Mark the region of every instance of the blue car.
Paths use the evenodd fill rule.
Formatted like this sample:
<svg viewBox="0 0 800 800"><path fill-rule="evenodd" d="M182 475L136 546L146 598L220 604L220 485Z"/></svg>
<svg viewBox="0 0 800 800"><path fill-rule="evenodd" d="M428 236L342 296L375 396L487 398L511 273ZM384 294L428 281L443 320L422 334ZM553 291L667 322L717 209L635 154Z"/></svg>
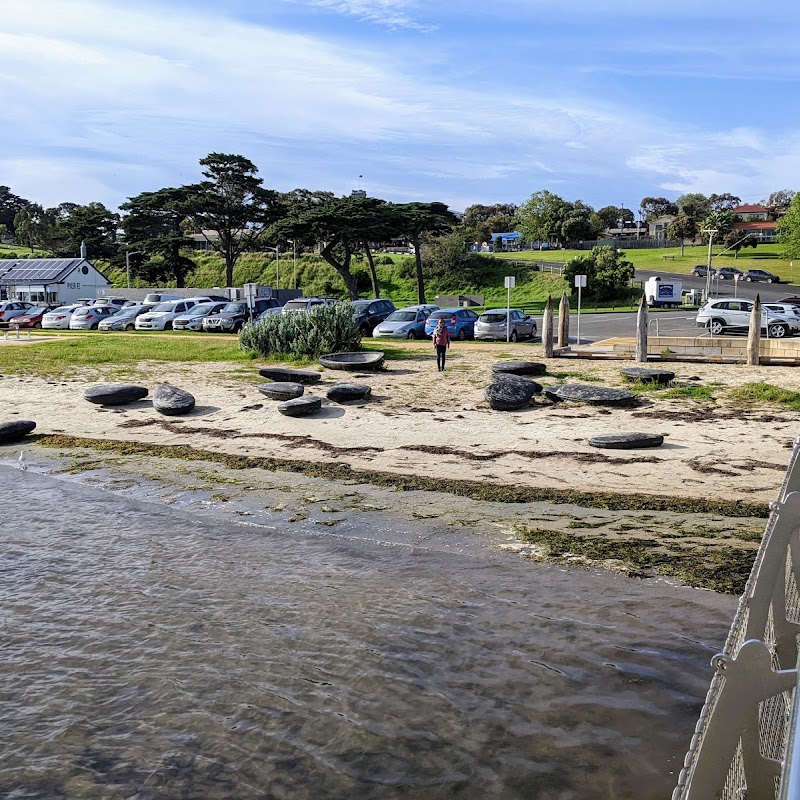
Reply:
<svg viewBox="0 0 800 800"><path fill-rule="evenodd" d="M440 319L444 319L447 328L451 338L462 340L469 338L474 338L474 325L478 318L476 313L466 308L448 308L433 312L425 322L425 335L430 338Z"/></svg>

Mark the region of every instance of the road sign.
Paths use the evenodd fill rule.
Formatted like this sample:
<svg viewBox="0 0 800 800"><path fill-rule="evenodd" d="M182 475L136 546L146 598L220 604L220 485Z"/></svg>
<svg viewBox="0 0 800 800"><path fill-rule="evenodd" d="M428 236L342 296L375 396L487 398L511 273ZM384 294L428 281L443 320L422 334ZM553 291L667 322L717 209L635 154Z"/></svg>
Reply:
<svg viewBox="0 0 800 800"><path fill-rule="evenodd" d="M575 282L574 284L576 288L586 288L587 282L587 277L584 273L583 275L575 275Z"/></svg>
<svg viewBox="0 0 800 800"><path fill-rule="evenodd" d="M574 283L578 291L577 320L576 343L578 346L580 343L580 323L581 301L581 289L586 287L587 283L587 276L584 274L576 274Z"/></svg>
<svg viewBox="0 0 800 800"><path fill-rule="evenodd" d="M510 289L515 287L515 276L506 276L504 279L504 288Z"/></svg>

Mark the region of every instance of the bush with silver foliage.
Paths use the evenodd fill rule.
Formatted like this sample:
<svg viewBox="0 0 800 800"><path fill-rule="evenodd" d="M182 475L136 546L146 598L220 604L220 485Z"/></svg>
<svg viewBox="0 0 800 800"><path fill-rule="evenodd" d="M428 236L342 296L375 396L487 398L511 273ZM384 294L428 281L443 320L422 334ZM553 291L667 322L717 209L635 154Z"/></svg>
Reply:
<svg viewBox="0 0 800 800"><path fill-rule="evenodd" d="M256 353L264 357L278 354L301 358L316 358L322 354L360 350L361 344L361 335L355 321L352 307L349 303L343 302L328 306L320 306L309 312L297 311L267 315L257 322L245 326L240 335L240 346L243 350Z"/></svg>

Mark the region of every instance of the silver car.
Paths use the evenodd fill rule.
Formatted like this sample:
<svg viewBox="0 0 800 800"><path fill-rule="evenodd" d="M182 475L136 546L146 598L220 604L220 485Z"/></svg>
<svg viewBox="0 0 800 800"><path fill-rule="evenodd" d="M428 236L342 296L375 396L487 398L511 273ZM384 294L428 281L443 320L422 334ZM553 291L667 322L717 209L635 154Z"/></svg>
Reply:
<svg viewBox="0 0 800 800"><path fill-rule="evenodd" d="M203 319L222 310L227 304L227 302L219 302L201 303L191 308L186 312L173 320L173 329L177 331L182 330L201 331Z"/></svg>
<svg viewBox="0 0 800 800"><path fill-rule="evenodd" d="M71 317L76 310L86 307L82 304L69 305L61 306L44 315L42 319L42 329L68 329Z"/></svg>
<svg viewBox="0 0 800 800"><path fill-rule="evenodd" d="M31 303L20 301L7 301L0 303L0 323L7 323L15 317L23 315L30 309L34 307Z"/></svg>
<svg viewBox="0 0 800 800"><path fill-rule="evenodd" d="M425 322L432 312L439 310L439 306L429 305L419 305L401 308L393 312L384 320L376 325L372 333L373 338L420 339L425 339Z"/></svg>
<svg viewBox="0 0 800 800"><path fill-rule="evenodd" d="M537 333L537 324L533 317L518 309L495 308L486 310L479 317L474 326L474 338L481 340L509 340L513 342L523 338L533 338ZM510 322L510 334L507 334L507 322Z"/></svg>
<svg viewBox="0 0 800 800"><path fill-rule="evenodd" d="M131 331L135 329L135 321L137 317L153 308L154 304L140 304L138 305L126 306L109 317L101 321L98 326L99 330L118 330Z"/></svg>
<svg viewBox="0 0 800 800"><path fill-rule="evenodd" d="M69 330L92 330L97 329L102 320L114 315L119 309L113 306L90 306L77 309L72 315L69 322Z"/></svg>

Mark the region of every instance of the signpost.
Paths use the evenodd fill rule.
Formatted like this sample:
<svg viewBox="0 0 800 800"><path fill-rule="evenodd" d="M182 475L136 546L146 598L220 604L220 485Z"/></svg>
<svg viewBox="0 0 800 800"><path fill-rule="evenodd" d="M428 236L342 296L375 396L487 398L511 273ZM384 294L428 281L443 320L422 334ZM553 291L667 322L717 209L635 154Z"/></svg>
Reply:
<svg viewBox="0 0 800 800"><path fill-rule="evenodd" d="M587 277L584 273L583 275L575 275L575 286L578 290L577 299L577 322L576 341L576 345L580 345L580 322L581 300L581 289L586 287L587 283Z"/></svg>
<svg viewBox="0 0 800 800"><path fill-rule="evenodd" d="M504 281L504 285L507 290L507 316L506 320L507 334L507 342L510 342L510 331L511 327L510 322L510 299L511 289L515 287L515 276L505 276Z"/></svg>
<svg viewBox="0 0 800 800"><path fill-rule="evenodd" d="M734 276L734 298L737 298L738 284L740 277L739 273L735 273Z"/></svg>

